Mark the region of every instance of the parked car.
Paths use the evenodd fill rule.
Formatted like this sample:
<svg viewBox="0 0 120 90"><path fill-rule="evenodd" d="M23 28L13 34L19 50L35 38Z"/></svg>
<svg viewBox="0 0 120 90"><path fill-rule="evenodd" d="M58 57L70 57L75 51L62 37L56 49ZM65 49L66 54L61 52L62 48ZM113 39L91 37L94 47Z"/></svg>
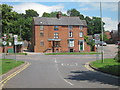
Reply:
<svg viewBox="0 0 120 90"><path fill-rule="evenodd" d="M120 45L120 41L118 41L114 44L116 45Z"/></svg>
<svg viewBox="0 0 120 90"><path fill-rule="evenodd" d="M102 46L107 46L107 43L103 41L100 41L99 44L100 46L104 45Z"/></svg>

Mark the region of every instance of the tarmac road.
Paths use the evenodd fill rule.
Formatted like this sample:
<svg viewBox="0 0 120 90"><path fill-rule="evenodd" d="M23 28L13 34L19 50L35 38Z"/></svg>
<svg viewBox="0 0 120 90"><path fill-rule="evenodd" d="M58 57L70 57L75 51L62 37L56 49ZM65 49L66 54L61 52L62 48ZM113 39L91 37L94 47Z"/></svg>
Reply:
<svg viewBox="0 0 120 90"><path fill-rule="evenodd" d="M118 82L118 78L113 77L99 72L91 71L85 68L85 63L91 61L98 59L100 59L100 56L94 55L61 55L53 56L55 55L49 56L48 56L40 54L30 54L32 55L22 56L17 56L17 60L21 60L30 62L31 64L29 67L17 75L7 82L4 86L4 88L118 88L119 83ZM105 57L108 58L113 57L106 54ZM14 56L7 56L7 58L14 58Z"/></svg>

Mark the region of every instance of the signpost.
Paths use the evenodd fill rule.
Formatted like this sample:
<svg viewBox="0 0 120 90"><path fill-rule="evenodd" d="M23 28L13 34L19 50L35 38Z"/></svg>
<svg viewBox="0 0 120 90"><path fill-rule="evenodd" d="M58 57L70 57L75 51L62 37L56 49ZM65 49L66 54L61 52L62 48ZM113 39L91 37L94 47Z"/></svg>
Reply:
<svg viewBox="0 0 120 90"><path fill-rule="evenodd" d="M4 46L4 56L3 54L4 58L5 59L6 50L5 47L7 44L7 43L8 42L4 41L2 43Z"/></svg>
<svg viewBox="0 0 120 90"><path fill-rule="evenodd" d="M14 47L15 51L15 61L16 59L16 47L18 40L18 35L14 35L14 41L15 49Z"/></svg>
<svg viewBox="0 0 120 90"><path fill-rule="evenodd" d="M98 46L100 41L100 34L94 34L95 43L97 46L97 52L98 53ZM97 61L99 56L99 55L100 54L97 54L96 58Z"/></svg>

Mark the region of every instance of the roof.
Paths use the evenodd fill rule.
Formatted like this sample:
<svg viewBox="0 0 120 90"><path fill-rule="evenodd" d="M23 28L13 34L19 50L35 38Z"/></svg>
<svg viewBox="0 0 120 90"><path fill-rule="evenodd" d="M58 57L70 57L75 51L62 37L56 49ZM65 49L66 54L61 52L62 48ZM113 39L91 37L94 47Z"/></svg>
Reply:
<svg viewBox="0 0 120 90"><path fill-rule="evenodd" d="M34 19L34 25L80 25L87 26L87 25L85 20L80 20L80 18L78 17L69 17L65 16L67 17L62 17L59 19L55 17L36 17L32 18Z"/></svg>

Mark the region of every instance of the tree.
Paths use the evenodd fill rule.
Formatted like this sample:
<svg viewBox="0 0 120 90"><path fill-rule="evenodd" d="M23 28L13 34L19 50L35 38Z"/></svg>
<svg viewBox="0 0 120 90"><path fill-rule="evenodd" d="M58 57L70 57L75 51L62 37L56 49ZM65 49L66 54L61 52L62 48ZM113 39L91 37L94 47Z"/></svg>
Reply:
<svg viewBox="0 0 120 90"><path fill-rule="evenodd" d="M80 16L80 12L75 9L70 9L72 10L68 10L67 13L69 16Z"/></svg>
<svg viewBox="0 0 120 90"><path fill-rule="evenodd" d="M24 12L26 12L25 17L38 17L39 15L37 12L32 9L29 9Z"/></svg>
<svg viewBox="0 0 120 90"><path fill-rule="evenodd" d="M50 14L45 12L44 12L42 16L43 17L50 17Z"/></svg>
<svg viewBox="0 0 120 90"><path fill-rule="evenodd" d="M55 12L48 13L44 12L42 16L43 17L56 17L56 16L58 12L55 11ZM62 16L67 16L67 15L62 13Z"/></svg>

